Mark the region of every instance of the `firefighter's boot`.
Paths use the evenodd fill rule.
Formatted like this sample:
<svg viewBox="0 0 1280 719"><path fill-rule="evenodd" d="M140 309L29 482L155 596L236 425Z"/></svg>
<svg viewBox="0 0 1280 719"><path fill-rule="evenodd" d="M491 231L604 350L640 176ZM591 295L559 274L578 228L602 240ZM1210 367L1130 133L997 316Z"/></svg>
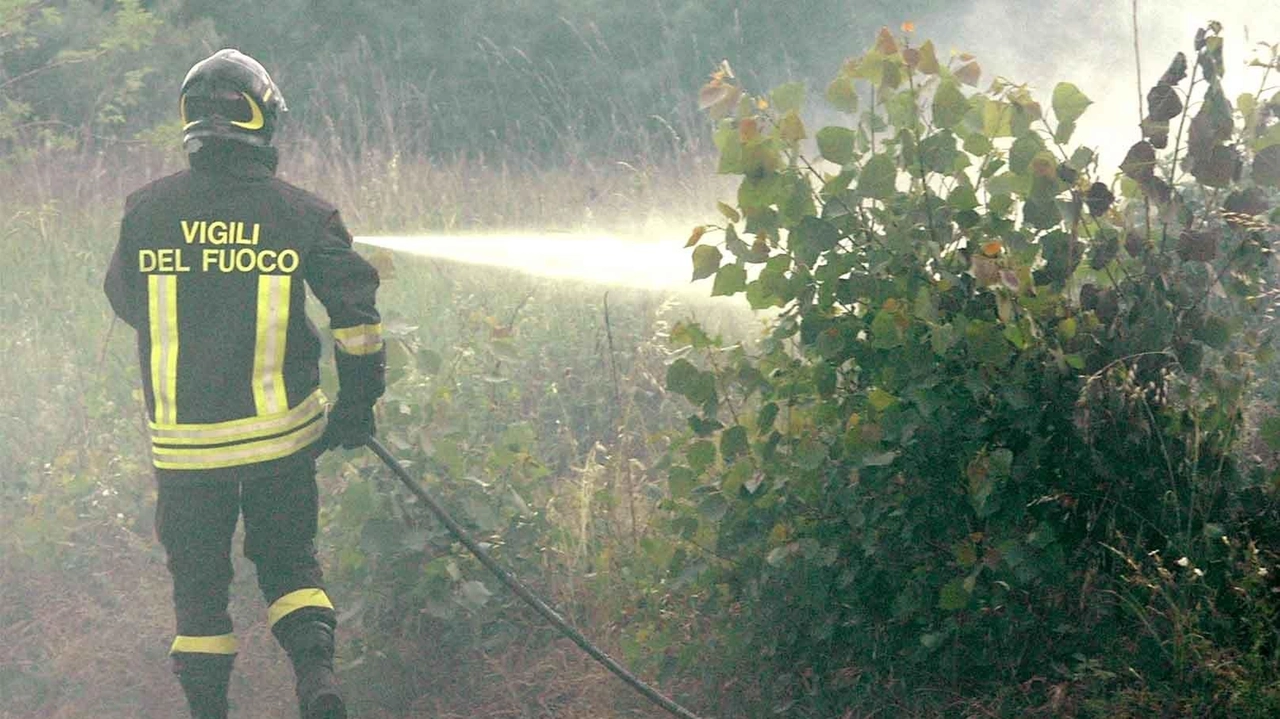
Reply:
<svg viewBox="0 0 1280 719"><path fill-rule="evenodd" d="M227 693L235 655L189 653L177 653L172 656L174 672L177 676L185 694L193 719L228 719Z"/></svg>
<svg viewBox="0 0 1280 719"><path fill-rule="evenodd" d="M297 684L297 692L302 719L346 719L347 714L333 670L334 640L334 629L332 623L322 618L307 618L301 621L280 622L288 626L277 627L277 637L293 663Z"/></svg>

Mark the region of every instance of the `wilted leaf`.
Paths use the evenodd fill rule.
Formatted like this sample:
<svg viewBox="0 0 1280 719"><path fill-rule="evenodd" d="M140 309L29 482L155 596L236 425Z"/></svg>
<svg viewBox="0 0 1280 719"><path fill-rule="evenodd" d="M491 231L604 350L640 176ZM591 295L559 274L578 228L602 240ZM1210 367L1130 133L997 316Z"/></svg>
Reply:
<svg viewBox="0 0 1280 719"><path fill-rule="evenodd" d="M1118 231L1110 227L1101 227L1092 240L1090 250L1090 266L1096 270L1102 270L1117 256L1120 244Z"/></svg>
<svg viewBox="0 0 1280 719"><path fill-rule="evenodd" d="M708 228L706 226L701 225L694 227L688 240L686 243L685 248L692 247L696 245L705 234ZM729 207L723 203L720 204L724 207Z"/></svg>
<svg viewBox="0 0 1280 719"><path fill-rule="evenodd" d="M1223 209L1230 213L1247 216L1254 216L1264 214L1269 208L1266 192L1256 186L1247 189L1234 191L1223 201ZM1276 150L1268 164L1273 165L1268 171L1278 173L1274 176L1266 175L1273 185L1280 180L1280 150ZM1253 173L1254 171L1254 181L1259 184L1263 184L1257 177L1258 169L1256 156Z"/></svg>
<svg viewBox="0 0 1280 719"><path fill-rule="evenodd" d="M979 65L976 61L970 61L956 70L954 76L963 83L972 86L976 86L981 76L981 69Z"/></svg>
<svg viewBox="0 0 1280 719"><path fill-rule="evenodd" d="M1148 111L1149 117L1158 122L1164 122L1178 116L1183 110L1183 104L1179 95L1175 88L1162 84L1152 88L1147 95Z"/></svg>
<svg viewBox="0 0 1280 719"><path fill-rule="evenodd" d="M1187 65L1187 59L1184 53L1178 52L1168 68L1158 82L1165 85L1177 85L1186 77Z"/></svg>
<svg viewBox="0 0 1280 719"><path fill-rule="evenodd" d="M1131 147L1120 167L1124 174L1132 178L1140 184L1145 184L1153 178L1156 161L1155 148L1148 142L1143 141L1135 144Z"/></svg>
<svg viewBox="0 0 1280 719"><path fill-rule="evenodd" d="M1216 256L1219 237L1216 232L1193 230L1188 229L1183 231L1179 237L1177 250L1180 257L1185 261L1209 262Z"/></svg>
<svg viewBox="0 0 1280 719"><path fill-rule="evenodd" d="M699 108L707 112L711 118L717 119L727 116L736 106L743 93L739 88L719 80L714 80L702 88L699 93Z"/></svg>
<svg viewBox="0 0 1280 719"><path fill-rule="evenodd" d="M1091 213L1095 218L1099 218L1106 214L1113 204L1116 198L1110 189L1104 184L1100 182L1095 182L1090 187L1085 197L1085 201Z"/></svg>
<svg viewBox="0 0 1280 719"><path fill-rule="evenodd" d="M883 55L888 56L898 53L899 49L897 43L889 29L886 27L882 27L877 36L876 42L874 47L875 51Z"/></svg>
<svg viewBox="0 0 1280 719"><path fill-rule="evenodd" d="M1207 186L1221 188L1229 186L1241 174L1243 162L1237 150L1233 147L1226 145L1215 145L1208 153L1195 158L1191 168L1191 173L1200 182Z"/></svg>
<svg viewBox="0 0 1280 719"><path fill-rule="evenodd" d="M1189 157L1194 161L1198 162L1212 153L1215 146L1230 141L1234 127L1231 105L1219 87L1211 86L1206 92L1199 112L1191 122L1187 147Z"/></svg>

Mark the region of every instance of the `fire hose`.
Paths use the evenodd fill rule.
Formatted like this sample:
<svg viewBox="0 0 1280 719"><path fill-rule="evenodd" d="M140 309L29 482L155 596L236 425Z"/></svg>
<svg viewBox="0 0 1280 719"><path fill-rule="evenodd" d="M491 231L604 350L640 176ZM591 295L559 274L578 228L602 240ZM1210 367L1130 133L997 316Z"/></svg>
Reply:
<svg viewBox="0 0 1280 719"><path fill-rule="evenodd" d="M396 458L374 436L366 439L366 446L378 456L396 476L473 555L509 589L585 652L638 692L673 715L682 719L700 719L694 714L637 677L571 626L553 609L492 558L443 507L429 495L418 481L414 480Z"/></svg>

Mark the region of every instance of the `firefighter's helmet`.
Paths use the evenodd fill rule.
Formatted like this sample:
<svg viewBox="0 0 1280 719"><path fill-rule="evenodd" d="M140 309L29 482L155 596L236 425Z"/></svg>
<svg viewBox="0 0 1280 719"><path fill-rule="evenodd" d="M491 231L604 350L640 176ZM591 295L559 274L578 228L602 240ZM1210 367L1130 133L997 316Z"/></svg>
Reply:
<svg viewBox="0 0 1280 719"><path fill-rule="evenodd" d="M196 149L203 138L224 138L259 146L270 145L279 114L287 110L283 97L265 69L259 62L235 49L223 49L194 65L187 74L182 84L179 107L183 131L183 144L190 152Z"/></svg>

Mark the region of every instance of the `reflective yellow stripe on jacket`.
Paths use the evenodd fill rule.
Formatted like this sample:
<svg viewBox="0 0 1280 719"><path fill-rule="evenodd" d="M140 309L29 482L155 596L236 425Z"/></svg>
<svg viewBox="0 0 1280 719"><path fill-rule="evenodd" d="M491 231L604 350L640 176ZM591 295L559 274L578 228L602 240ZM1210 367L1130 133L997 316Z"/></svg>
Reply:
<svg viewBox="0 0 1280 719"><path fill-rule="evenodd" d="M155 421L159 423L175 423L177 415L177 372L179 345L177 313L177 277L173 275L149 275L148 280L148 299L149 303L151 380L155 407Z"/></svg>
<svg viewBox="0 0 1280 719"><path fill-rule="evenodd" d="M324 394L318 389L294 407L289 408L284 369L292 284L290 275L262 275L258 279L255 343L251 383L256 415L217 423L178 423L176 397L178 356L177 285L176 276L149 276L151 309L152 379L156 402L156 415L151 427L154 466L161 469L186 470L219 469L280 459L300 451L319 439L324 431Z"/></svg>
<svg viewBox="0 0 1280 719"><path fill-rule="evenodd" d="M164 469L216 469L282 458L305 448L321 436L325 428L324 413L325 398L321 390L317 390L296 407L275 414L209 424L152 424L153 462L156 467Z"/></svg>
<svg viewBox="0 0 1280 719"><path fill-rule="evenodd" d="M381 323L342 328L334 328L333 333L335 343L338 349L350 355L367 355L375 353L383 348L382 329Z"/></svg>
<svg viewBox="0 0 1280 719"><path fill-rule="evenodd" d="M255 351L253 377L253 389L256 409L259 416L270 415L288 409L288 403L283 372L290 303L291 277L286 275L264 275L259 277Z"/></svg>

